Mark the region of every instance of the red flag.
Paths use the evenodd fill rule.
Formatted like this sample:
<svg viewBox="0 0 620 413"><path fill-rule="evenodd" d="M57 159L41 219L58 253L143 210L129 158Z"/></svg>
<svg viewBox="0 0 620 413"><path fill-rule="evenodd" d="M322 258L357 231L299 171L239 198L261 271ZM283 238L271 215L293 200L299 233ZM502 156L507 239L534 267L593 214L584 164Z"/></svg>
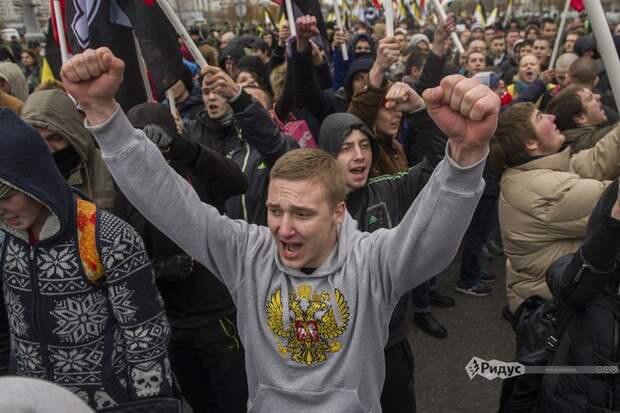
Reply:
<svg viewBox="0 0 620 413"><path fill-rule="evenodd" d="M372 3L375 8L380 11L382 6L380 0L372 0Z"/></svg>
<svg viewBox="0 0 620 413"><path fill-rule="evenodd" d="M571 0L571 2L570 4L573 9L579 12L581 12L585 10L585 8L583 0Z"/></svg>
<svg viewBox="0 0 620 413"><path fill-rule="evenodd" d="M54 10L54 1L50 0L51 21L53 33L53 37L56 44L59 44L59 35L57 29L56 16ZM60 6L60 10L62 15L65 35L65 39L67 39L67 22L65 10L65 0L59 0ZM70 55L72 52L71 46L67 40L67 48Z"/></svg>

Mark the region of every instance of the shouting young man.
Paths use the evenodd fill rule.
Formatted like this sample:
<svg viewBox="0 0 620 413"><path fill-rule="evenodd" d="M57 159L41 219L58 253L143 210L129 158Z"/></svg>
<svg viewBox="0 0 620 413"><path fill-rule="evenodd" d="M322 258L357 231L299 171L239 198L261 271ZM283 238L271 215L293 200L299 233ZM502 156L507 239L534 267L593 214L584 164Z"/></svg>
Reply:
<svg viewBox="0 0 620 413"><path fill-rule="evenodd" d="M113 98L123 78L124 64L105 47L76 55L62 66L63 84L84 110L89 127L101 146L104 157L123 193L149 220L226 284L237 307L240 336L245 348L249 391L248 411L255 412L287 411L380 412L380 397L384 374L384 352L391 313L401 295L450 265L485 185L481 176L488 150L488 143L495 130L500 103L498 97L476 81L458 76L444 77L441 86L424 92L427 107L436 124L450 137L446 155L397 227L370 233L360 232L345 207L346 186L342 171L332 156L318 149L293 150L282 157L273 165L268 191L268 229L222 217L216 209L202 203L190 185L169 168L157 147L140 131L133 129ZM214 93L218 93L219 82L207 83Z"/></svg>

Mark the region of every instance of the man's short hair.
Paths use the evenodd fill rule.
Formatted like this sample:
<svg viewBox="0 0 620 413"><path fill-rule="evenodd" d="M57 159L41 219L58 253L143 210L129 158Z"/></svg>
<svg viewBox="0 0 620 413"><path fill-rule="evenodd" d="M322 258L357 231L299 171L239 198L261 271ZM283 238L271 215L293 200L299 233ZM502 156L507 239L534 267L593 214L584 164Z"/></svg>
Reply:
<svg viewBox="0 0 620 413"><path fill-rule="evenodd" d="M568 70L573 63L578 59L578 56L574 53L564 53L558 57L555 65L556 69L560 68L564 69L568 71Z"/></svg>
<svg viewBox="0 0 620 413"><path fill-rule="evenodd" d="M568 72L572 83L583 85L594 86L598 73L593 59L587 56L583 56L575 60L570 66Z"/></svg>
<svg viewBox="0 0 620 413"><path fill-rule="evenodd" d="M545 24L552 24L557 25L557 23L555 19L549 17L545 17L542 21L541 27L544 27Z"/></svg>
<svg viewBox="0 0 620 413"><path fill-rule="evenodd" d="M306 180L318 182L324 186L328 202L333 206L345 200L347 191L344 176L334 157L323 150L310 148L302 148L293 150L280 157L271 170L270 175L270 180L279 179L291 181L302 181Z"/></svg>
<svg viewBox="0 0 620 413"><path fill-rule="evenodd" d="M497 129L490 143L490 159L491 163L498 171L502 171L508 168L517 166L527 162L531 158L526 149L527 140L535 137L535 132L530 118L536 109L535 105L530 102L513 104L500 115Z"/></svg>
<svg viewBox="0 0 620 413"><path fill-rule="evenodd" d="M551 50L552 46L552 44L550 40L546 38L542 38L542 37L537 39L532 43L535 44L537 42L546 42L550 50Z"/></svg>
<svg viewBox="0 0 620 413"><path fill-rule="evenodd" d="M577 128L580 126L574 121L574 117L586 111L582 103L581 98L577 93L583 90L583 86L577 86L573 85L564 89L549 102L546 108L547 113L554 115L556 125L560 131Z"/></svg>

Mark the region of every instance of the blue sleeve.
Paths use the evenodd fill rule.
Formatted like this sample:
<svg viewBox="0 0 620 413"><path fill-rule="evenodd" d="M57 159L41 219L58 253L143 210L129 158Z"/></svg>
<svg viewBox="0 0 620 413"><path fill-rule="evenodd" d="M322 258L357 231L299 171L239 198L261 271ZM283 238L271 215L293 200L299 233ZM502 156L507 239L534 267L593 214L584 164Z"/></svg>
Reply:
<svg viewBox="0 0 620 413"><path fill-rule="evenodd" d="M340 48L336 47L333 52L333 68L332 85L332 89L335 91L344 85L344 82L350 66L351 62L351 56L348 61L344 61Z"/></svg>

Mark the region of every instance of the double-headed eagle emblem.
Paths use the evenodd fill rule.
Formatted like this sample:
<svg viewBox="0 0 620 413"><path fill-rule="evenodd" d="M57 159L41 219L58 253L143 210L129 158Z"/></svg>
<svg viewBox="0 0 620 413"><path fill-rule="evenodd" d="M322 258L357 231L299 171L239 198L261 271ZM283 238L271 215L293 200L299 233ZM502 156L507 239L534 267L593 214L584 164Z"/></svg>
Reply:
<svg viewBox="0 0 620 413"><path fill-rule="evenodd" d="M333 305L329 292L324 291L313 293L312 287L307 284L303 284L298 287L296 292L289 293L289 311L290 327L285 328L283 320L283 308L280 288L276 289L267 300L266 306L268 326L277 338L279 353L285 358L289 353L292 361L309 366L326 361L328 353L335 353L341 350L342 344L336 339L345 332L348 326L350 317L348 305L344 296L338 289L334 289L335 298ZM338 325L335 311L338 311L342 325Z"/></svg>

